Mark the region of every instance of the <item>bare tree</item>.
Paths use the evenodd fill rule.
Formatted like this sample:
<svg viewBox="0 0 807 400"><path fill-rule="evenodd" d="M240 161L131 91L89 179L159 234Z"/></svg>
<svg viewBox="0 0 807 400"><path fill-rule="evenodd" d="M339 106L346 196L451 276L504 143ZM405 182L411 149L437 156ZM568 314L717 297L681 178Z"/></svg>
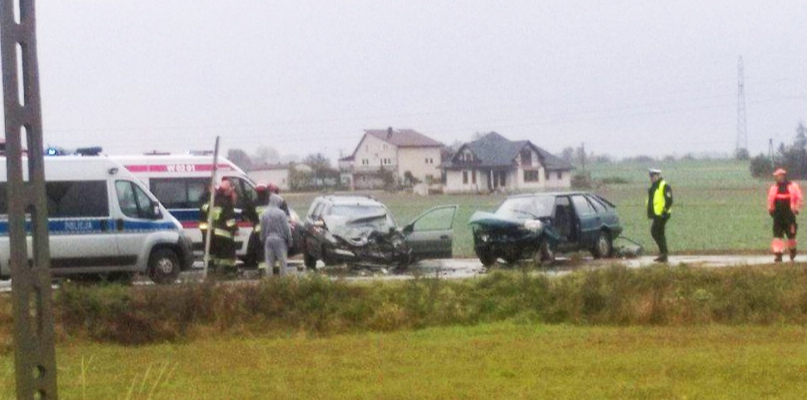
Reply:
<svg viewBox="0 0 807 400"><path fill-rule="evenodd" d="M229 149L226 157L240 168L245 171L249 171L253 164L251 159L248 154L244 151L240 149Z"/></svg>

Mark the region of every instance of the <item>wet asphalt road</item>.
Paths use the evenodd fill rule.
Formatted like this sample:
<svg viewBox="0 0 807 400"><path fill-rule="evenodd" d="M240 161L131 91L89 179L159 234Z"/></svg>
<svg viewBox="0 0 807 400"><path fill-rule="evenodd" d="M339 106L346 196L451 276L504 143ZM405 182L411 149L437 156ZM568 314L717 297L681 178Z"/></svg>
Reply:
<svg viewBox="0 0 807 400"><path fill-rule="evenodd" d="M324 267L323 263L318 263L318 272L323 272L335 278L342 278L348 280L394 280L411 279L418 276L425 277L437 277L445 279L466 279L486 274L488 270L477 259L457 258L453 259L425 260L412 265L405 272L399 273L382 267ZM564 275L576 270L601 267L619 263L631 268L645 267L654 264L652 255L634 258L595 260L589 257L581 259L559 258L553 265L535 270L538 273L554 276ZM768 264L774 260L771 255L684 255L670 257L668 265L684 264L705 267L723 267ZM180 280L200 280L203 275L201 269L196 269L184 273L180 276ZM0 292L10 291L11 281L0 281ZM245 279L257 278L255 271L247 271L241 276ZM290 264L303 270L301 260L291 260ZM797 257L796 262L807 262L807 255ZM517 268L506 264L495 268ZM136 282L148 284L147 280L139 279Z"/></svg>

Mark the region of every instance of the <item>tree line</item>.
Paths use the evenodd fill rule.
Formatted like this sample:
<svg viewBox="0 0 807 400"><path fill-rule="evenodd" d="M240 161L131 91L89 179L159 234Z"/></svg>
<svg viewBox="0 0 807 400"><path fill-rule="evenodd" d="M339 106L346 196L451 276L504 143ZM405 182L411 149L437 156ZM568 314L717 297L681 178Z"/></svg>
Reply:
<svg viewBox="0 0 807 400"><path fill-rule="evenodd" d="M321 153L313 153L306 156L301 160L297 158L282 158L275 149L267 147L260 147L252 157L245 151L237 148L228 150L227 158L244 171L249 171L260 167L281 164L289 166L288 184L291 191L302 191L332 189L341 189L343 185L341 181L339 171L331 166L331 160Z"/></svg>
<svg viewBox="0 0 807 400"><path fill-rule="evenodd" d="M801 121L796 129L796 134L793 142L790 146L781 143L773 154L765 155L761 153L752 159L749 166L750 172L753 177L765 179L770 177L773 172L776 168L784 168L788 173L788 178L796 180L802 180L807 179L807 128Z"/></svg>

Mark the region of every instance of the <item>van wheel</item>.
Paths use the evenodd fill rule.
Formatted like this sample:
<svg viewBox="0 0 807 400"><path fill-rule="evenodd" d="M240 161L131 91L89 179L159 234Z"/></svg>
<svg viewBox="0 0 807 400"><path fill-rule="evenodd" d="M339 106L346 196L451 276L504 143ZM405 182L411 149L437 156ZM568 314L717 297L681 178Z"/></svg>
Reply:
<svg viewBox="0 0 807 400"><path fill-rule="evenodd" d="M155 249L149 258L148 269L148 275L152 281L158 284L170 284L176 281L180 272L180 268L179 259L175 252L169 249L163 249Z"/></svg>

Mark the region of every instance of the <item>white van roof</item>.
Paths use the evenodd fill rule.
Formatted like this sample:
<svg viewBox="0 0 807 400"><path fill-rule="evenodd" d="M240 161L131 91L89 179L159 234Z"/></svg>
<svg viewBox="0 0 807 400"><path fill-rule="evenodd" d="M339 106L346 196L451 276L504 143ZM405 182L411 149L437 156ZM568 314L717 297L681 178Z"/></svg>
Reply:
<svg viewBox="0 0 807 400"><path fill-rule="evenodd" d="M46 181L100 180L112 175L116 177L124 177L133 180L138 179L123 167L120 163L106 157L98 156L46 156L44 159ZM0 157L0 181L7 182L7 165L6 156ZM28 179L28 168L24 166L23 171L24 179ZM23 163L27 163L27 157L23 157Z"/></svg>
<svg viewBox="0 0 807 400"><path fill-rule="evenodd" d="M110 157L124 165L128 170L136 173L143 172L208 172L212 171L213 163L213 155L194 155L190 154L166 155L111 155ZM246 175L240 168L226 158L219 156L217 162L217 169L222 172L231 171Z"/></svg>

